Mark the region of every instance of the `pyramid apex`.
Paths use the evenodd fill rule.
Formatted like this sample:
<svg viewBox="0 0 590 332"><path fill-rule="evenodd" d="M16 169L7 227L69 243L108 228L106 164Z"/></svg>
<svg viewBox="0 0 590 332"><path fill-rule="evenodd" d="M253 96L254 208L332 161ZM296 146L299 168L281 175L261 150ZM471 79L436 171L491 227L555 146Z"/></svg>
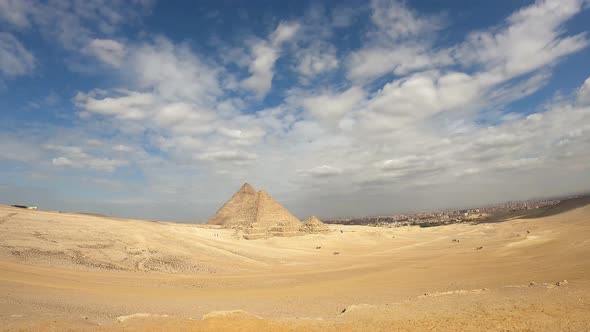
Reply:
<svg viewBox="0 0 590 332"><path fill-rule="evenodd" d="M308 217L305 221L307 223L324 223L321 220L314 215L312 215Z"/></svg>
<svg viewBox="0 0 590 332"><path fill-rule="evenodd" d="M255 188L248 183L247 182L242 185L238 192L253 194L257 193L256 192Z"/></svg>
<svg viewBox="0 0 590 332"><path fill-rule="evenodd" d="M259 190L257 193L257 195L268 198L272 198L270 194L264 190Z"/></svg>

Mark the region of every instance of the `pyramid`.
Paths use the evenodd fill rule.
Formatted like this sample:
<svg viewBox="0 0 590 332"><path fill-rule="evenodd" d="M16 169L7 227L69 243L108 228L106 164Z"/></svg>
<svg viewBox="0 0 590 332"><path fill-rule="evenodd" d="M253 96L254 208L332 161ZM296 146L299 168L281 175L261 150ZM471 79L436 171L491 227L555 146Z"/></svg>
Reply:
<svg viewBox="0 0 590 332"><path fill-rule="evenodd" d="M253 239L274 236L290 236L297 235L302 223L285 208L277 202L265 191L257 191L246 182L216 213L207 223L214 225L219 225L225 228L241 229L244 233L244 237L248 239Z"/></svg>
<svg viewBox="0 0 590 332"><path fill-rule="evenodd" d="M329 232L330 230L329 226L324 223L314 216L310 216L309 218L305 220L301 226L300 230L303 232L308 233L318 233Z"/></svg>

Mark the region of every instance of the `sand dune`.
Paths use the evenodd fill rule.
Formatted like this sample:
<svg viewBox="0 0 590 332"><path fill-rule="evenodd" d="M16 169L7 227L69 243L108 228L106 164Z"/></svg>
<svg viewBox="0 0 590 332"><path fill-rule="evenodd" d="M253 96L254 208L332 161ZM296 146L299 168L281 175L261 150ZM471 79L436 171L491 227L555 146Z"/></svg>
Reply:
<svg viewBox="0 0 590 332"><path fill-rule="evenodd" d="M590 205L534 219L516 219L500 223L472 225L465 224L426 228L413 227L387 228L330 225L330 233L245 241L232 230L199 225L152 222L86 215L24 210L0 206L0 329L9 330L86 330L258 330L455 330L500 331L508 330L579 331L590 330Z"/></svg>

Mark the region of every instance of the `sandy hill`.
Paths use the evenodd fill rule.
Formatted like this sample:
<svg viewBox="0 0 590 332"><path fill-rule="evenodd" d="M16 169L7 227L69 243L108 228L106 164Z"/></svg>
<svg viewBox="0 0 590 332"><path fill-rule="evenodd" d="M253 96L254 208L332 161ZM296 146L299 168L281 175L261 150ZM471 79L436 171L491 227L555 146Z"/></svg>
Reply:
<svg viewBox="0 0 590 332"><path fill-rule="evenodd" d="M232 228L244 231L244 237L248 239L260 238L274 236L290 236L298 234L301 222L285 208L277 202L265 191L256 191L250 184L246 183L216 212L214 216L209 219L208 224L219 225L225 228Z"/></svg>
<svg viewBox="0 0 590 332"><path fill-rule="evenodd" d="M301 227L301 231L308 233L320 233L327 232L330 230L328 225L325 224L315 216L312 215L307 219L304 221Z"/></svg>

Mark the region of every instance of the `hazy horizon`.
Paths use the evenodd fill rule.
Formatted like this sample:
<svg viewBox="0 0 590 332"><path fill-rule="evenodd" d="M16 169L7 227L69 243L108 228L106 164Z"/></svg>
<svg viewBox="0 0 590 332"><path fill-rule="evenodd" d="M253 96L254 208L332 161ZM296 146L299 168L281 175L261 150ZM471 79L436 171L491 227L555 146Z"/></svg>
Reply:
<svg viewBox="0 0 590 332"><path fill-rule="evenodd" d="M458 210L484 207L497 205L514 202L560 199L566 199L570 197L585 196L590 196L590 192L586 191L579 191L550 196L539 196L523 198L512 200L495 201L484 203L468 205L429 207L427 206L421 209L416 209L412 210L408 209L399 209L395 211L386 211L382 214L376 213L355 214L347 215L338 215L334 216L326 215L320 216L323 219L332 219L362 217L387 216L425 212L447 210ZM41 210L57 211L69 213L93 214L118 218L144 219L150 221L176 222L187 223L205 223L214 213L204 219L199 220L195 219L182 219L176 220L164 217L160 218L150 218L148 214L144 217L134 217L133 212L127 215L123 214L114 214L108 211L96 210L91 210L85 211L73 209L74 210L61 210L51 209L41 206L37 206L29 202L28 204L20 202L14 203L0 202L0 204L9 205L15 205L34 206ZM312 215L319 215L313 213L309 214L300 214L294 213L301 221ZM226 202L224 201L217 207L220 208Z"/></svg>

